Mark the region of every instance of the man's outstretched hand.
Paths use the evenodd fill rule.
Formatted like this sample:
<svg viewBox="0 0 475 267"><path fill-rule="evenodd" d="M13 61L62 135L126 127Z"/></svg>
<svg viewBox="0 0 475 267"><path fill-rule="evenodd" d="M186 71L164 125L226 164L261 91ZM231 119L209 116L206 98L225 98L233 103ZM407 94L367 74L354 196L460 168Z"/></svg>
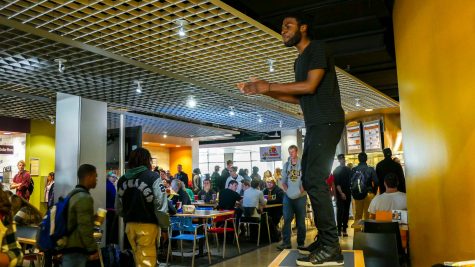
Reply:
<svg viewBox="0 0 475 267"><path fill-rule="evenodd" d="M270 86L271 84L266 81L262 80L258 80L257 78L252 78L250 80L252 81L248 82L245 82L237 83L237 88L243 93L247 95L250 95L263 94L270 91Z"/></svg>

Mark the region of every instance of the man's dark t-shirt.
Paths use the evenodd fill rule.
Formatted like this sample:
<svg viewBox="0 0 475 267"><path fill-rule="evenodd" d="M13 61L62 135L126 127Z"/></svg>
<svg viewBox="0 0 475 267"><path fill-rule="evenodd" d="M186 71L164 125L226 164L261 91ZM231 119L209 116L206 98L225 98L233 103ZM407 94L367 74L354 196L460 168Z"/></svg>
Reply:
<svg viewBox="0 0 475 267"><path fill-rule="evenodd" d="M308 71L316 69L325 69L325 74L314 94L302 95L300 98L300 103L303 113L306 127L315 125L333 122L344 122L344 112L342 108L339 88L333 60L327 51L324 42L318 41L312 41L304 50L295 61L294 68L296 82L307 81Z"/></svg>
<svg viewBox="0 0 475 267"><path fill-rule="evenodd" d="M228 210L233 210L236 204L236 201L240 201L241 197L238 193L230 189L227 188L220 192L218 208Z"/></svg>
<svg viewBox="0 0 475 267"><path fill-rule="evenodd" d="M396 174L398 178L398 191L406 193L405 179L403 170L401 165L389 157L388 157L379 162L376 166L376 172L378 176L379 182L379 184L380 194L384 193L386 190L384 183L384 179L387 174L392 173Z"/></svg>
<svg viewBox="0 0 475 267"><path fill-rule="evenodd" d="M343 193L349 197L351 193L351 181L352 173L351 169L345 166L338 166L333 172L335 188L339 185L340 186ZM340 193L339 195L337 191L336 197L340 199L341 198Z"/></svg>

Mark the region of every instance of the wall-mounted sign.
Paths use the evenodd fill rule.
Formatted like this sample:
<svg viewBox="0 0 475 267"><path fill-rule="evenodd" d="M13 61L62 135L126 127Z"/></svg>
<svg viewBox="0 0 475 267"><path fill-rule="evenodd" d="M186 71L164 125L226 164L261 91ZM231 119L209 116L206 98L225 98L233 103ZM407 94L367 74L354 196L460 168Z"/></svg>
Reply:
<svg viewBox="0 0 475 267"><path fill-rule="evenodd" d="M349 124L346 126L347 140L347 148L348 154L353 154L362 152L361 132L361 128L359 123L356 124L352 123L354 124Z"/></svg>
<svg viewBox="0 0 475 267"><path fill-rule="evenodd" d="M380 121L378 120L376 121L364 122L363 124L364 140L365 151L368 152L372 152L381 151L382 149L381 127Z"/></svg>
<svg viewBox="0 0 475 267"><path fill-rule="evenodd" d="M39 176L40 174L40 159L38 158L30 158L30 175L35 176Z"/></svg>
<svg viewBox="0 0 475 267"><path fill-rule="evenodd" d="M269 147L260 147L260 154L261 162L265 162L278 161L282 160L281 157L281 146L271 146Z"/></svg>
<svg viewBox="0 0 475 267"><path fill-rule="evenodd" d="M14 153L14 146L12 145L0 145L0 154L9 154L13 155Z"/></svg>

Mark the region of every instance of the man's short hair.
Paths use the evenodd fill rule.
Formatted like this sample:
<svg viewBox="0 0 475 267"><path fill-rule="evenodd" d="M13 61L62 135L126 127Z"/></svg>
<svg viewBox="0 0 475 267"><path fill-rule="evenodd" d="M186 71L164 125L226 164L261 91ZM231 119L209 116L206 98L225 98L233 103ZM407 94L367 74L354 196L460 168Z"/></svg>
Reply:
<svg viewBox="0 0 475 267"><path fill-rule="evenodd" d="M248 180L245 180L241 183L244 185L249 187L251 184Z"/></svg>
<svg viewBox="0 0 475 267"><path fill-rule="evenodd" d="M84 164L79 167L77 172L77 176L79 180L83 180L86 176L96 173L96 167L90 164Z"/></svg>
<svg viewBox="0 0 475 267"><path fill-rule="evenodd" d="M132 169L138 167L143 166L147 167L147 169L151 170L151 162L152 160L150 152L146 149L141 147L134 150L130 153L128 164L127 164L129 169Z"/></svg>
<svg viewBox="0 0 475 267"><path fill-rule="evenodd" d="M233 161L231 160L229 160L225 163L228 165L232 165L233 163Z"/></svg>
<svg viewBox="0 0 475 267"><path fill-rule="evenodd" d="M384 182L388 188L397 188L398 184L398 178L396 174L392 173L388 173L384 178Z"/></svg>
<svg viewBox="0 0 475 267"><path fill-rule="evenodd" d="M358 154L358 159L360 163L365 163L367 160L367 154L364 152L362 152Z"/></svg>
<svg viewBox="0 0 475 267"><path fill-rule="evenodd" d="M297 151L298 151L298 147L295 145L290 145L288 149L289 150L293 149Z"/></svg>
<svg viewBox="0 0 475 267"><path fill-rule="evenodd" d="M238 168L237 166L233 166L231 169L235 172L237 172Z"/></svg>
<svg viewBox="0 0 475 267"><path fill-rule="evenodd" d="M203 181L203 183L207 181L207 182L211 182L212 181L208 178L205 178Z"/></svg>
<svg viewBox="0 0 475 267"><path fill-rule="evenodd" d="M161 168L160 173L162 173L166 174L166 172L163 168L162 170Z"/></svg>
<svg viewBox="0 0 475 267"><path fill-rule="evenodd" d="M345 155L344 154L340 154L336 156L338 157L337 158L338 160L345 159Z"/></svg>
<svg viewBox="0 0 475 267"><path fill-rule="evenodd" d="M383 153L385 158L391 157L392 156L392 152L390 148L385 148L384 150L383 148Z"/></svg>
<svg viewBox="0 0 475 267"><path fill-rule="evenodd" d="M257 179L253 179L251 182L251 187L256 189L257 188L259 187L260 183L261 182Z"/></svg>
<svg viewBox="0 0 475 267"><path fill-rule="evenodd" d="M232 180L228 183L228 187L234 184L238 184L239 183L235 180Z"/></svg>
<svg viewBox="0 0 475 267"><path fill-rule="evenodd" d="M182 164L178 164L177 167L182 167Z"/></svg>
<svg viewBox="0 0 475 267"><path fill-rule="evenodd" d="M260 169L256 166L255 166L253 167L252 168L253 172L258 172L259 170Z"/></svg>
<svg viewBox="0 0 475 267"><path fill-rule="evenodd" d="M307 35L310 39L314 39L315 35L314 29L313 25L314 19L311 15L299 13L289 13L284 16L283 19L288 18L293 18L297 21L298 25L299 26L303 25L307 25Z"/></svg>
<svg viewBox="0 0 475 267"><path fill-rule="evenodd" d="M219 171L220 167L219 164L218 166L217 164L214 168L215 170L218 169Z"/></svg>

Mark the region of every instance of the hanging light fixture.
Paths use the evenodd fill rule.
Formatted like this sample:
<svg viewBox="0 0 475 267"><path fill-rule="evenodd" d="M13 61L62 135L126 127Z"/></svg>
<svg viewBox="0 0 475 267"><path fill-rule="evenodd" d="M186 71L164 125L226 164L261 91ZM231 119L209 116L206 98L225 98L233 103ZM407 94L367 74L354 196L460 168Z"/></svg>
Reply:
<svg viewBox="0 0 475 267"><path fill-rule="evenodd" d="M190 108L195 108L197 104L196 100L195 100L194 96L190 95L187 100L186 105Z"/></svg>
<svg viewBox="0 0 475 267"><path fill-rule="evenodd" d="M55 123L55 116L51 115L47 116L50 118L50 122L53 126Z"/></svg>
<svg viewBox="0 0 475 267"><path fill-rule="evenodd" d="M262 115L259 114L257 115L258 119L258 123L262 123L263 122Z"/></svg>
<svg viewBox="0 0 475 267"><path fill-rule="evenodd" d="M283 121L281 120L279 120L279 128L282 128L283 126Z"/></svg>
<svg viewBox="0 0 475 267"><path fill-rule="evenodd" d="M183 19L179 19L175 21L175 25L176 23L179 27L177 33L180 37L185 37L186 35L186 31L185 26L189 23L185 20Z"/></svg>
<svg viewBox="0 0 475 267"><path fill-rule="evenodd" d="M65 63L68 61L64 59L59 58L54 60L54 61L58 63L58 70L60 73L64 73L65 69L65 67L64 63Z"/></svg>
<svg viewBox="0 0 475 267"><path fill-rule="evenodd" d="M230 108L229 114L231 117L236 115L235 114L234 106L233 106L228 107Z"/></svg>
<svg viewBox="0 0 475 267"><path fill-rule="evenodd" d="M269 66L269 72L271 72L271 73L275 71L274 66L275 60L273 59L268 59L267 62Z"/></svg>
<svg viewBox="0 0 475 267"><path fill-rule="evenodd" d="M356 98L355 101L355 106L357 107L361 107L361 102L359 101L362 101L358 98Z"/></svg>
<svg viewBox="0 0 475 267"><path fill-rule="evenodd" d="M136 90L135 88L136 93L140 93L138 94L142 93L142 89L141 82L142 81L136 80L135 79L134 84L136 84Z"/></svg>
<svg viewBox="0 0 475 267"><path fill-rule="evenodd" d="M167 138L167 132L163 132L163 137L166 138Z"/></svg>

